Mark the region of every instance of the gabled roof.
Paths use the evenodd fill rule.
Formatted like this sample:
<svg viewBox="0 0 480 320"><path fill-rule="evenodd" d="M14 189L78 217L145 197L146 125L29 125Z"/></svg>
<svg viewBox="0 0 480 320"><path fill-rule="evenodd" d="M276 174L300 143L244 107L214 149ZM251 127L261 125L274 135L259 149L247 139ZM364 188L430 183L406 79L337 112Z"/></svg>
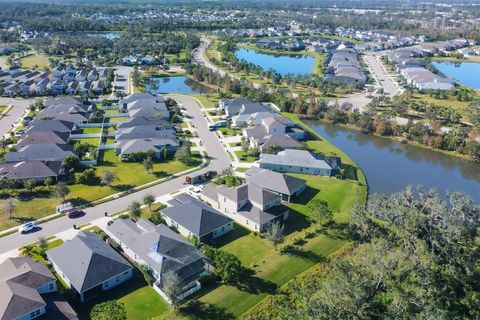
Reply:
<svg viewBox="0 0 480 320"><path fill-rule="evenodd" d="M274 134L265 137L262 142L261 148L263 153L269 146L274 146L274 145L279 147L282 149L294 149L303 147L303 145L299 142L290 136L286 134Z"/></svg>
<svg viewBox="0 0 480 320"><path fill-rule="evenodd" d="M134 101L139 100L148 99L152 99L158 102L160 102L164 101L163 97L161 96L155 96L149 93L135 93L130 95L129 95L120 100L120 103L123 104L127 104Z"/></svg>
<svg viewBox="0 0 480 320"><path fill-rule="evenodd" d="M121 148L121 154L129 154L137 152L147 152L151 150L156 151L160 151L160 147L161 148L165 146L177 147L179 144L176 139L166 138L142 138L144 139L121 140L121 142L116 143L116 148Z"/></svg>
<svg viewBox="0 0 480 320"><path fill-rule="evenodd" d="M73 146L65 144L34 144L32 145L27 145L19 149L15 152L10 152L5 155L5 163L11 162L32 161L60 161L64 159L69 156L74 155L73 150Z"/></svg>
<svg viewBox="0 0 480 320"><path fill-rule="evenodd" d="M20 162L0 164L0 176L6 179L14 179L18 180L29 179L40 179L48 177L58 177L62 172L62 161L24 161Z"/></svg>
<svg viewBox="0 0 480 320"><path fill-rule="evenodd" d="M121 140L134 139L156 138L169 139L176 140L176 134L174 130L170 129L165 129L161 127L153 126L136 126L134 127L126 128L121 130L117 133L116 140L117 142Z"/></svg>
<svg viewBox="0 0 480 320"><path fill-rule="evenodd" d="M40 120L33 126L26 131L29 133L34 132L49 131L66 132L70 132L73 130L74 124L73 122L59 120L53 119L55 120Z"/></svg>
<svg viewBox="0 0 480 320"><path fill-rule="evenodd" d="M201 252L194 246L186 241L173 231L163 224L156 226L148 221L141 219L136 223L128 219L118 219L106 229L110 232L133 251L137 256L148 264L153 269L158 273L162 275L170 271L175 272L179 277L183 283L187 284L192 281L197 279L205 269L205 258Z"/></svg>
<svg viewBox="0 0 480 320"><path fill-rule="evenodd" d="M5 320L15 319L25 314L35 310L46 304L36 289L51 282L57 280L44 264L35 261L31 258L27 257L19 257L17 258L10 258L4 261L0 266L0 319Z"/></svg>
<svg viewBox="0 0 480 320"><path fill-rule="evenodd" d="M188 230L198 237L208 234L221 227L233 221L233 220L225 216L216 210L202 202L186 194L182 194L169 203L173 206L161 210L162 213Z"/></svg>
<svg viewBox="0 0 480 320"><path fill-rule="evenodd" d="M283 194L289 195L293 195L299 188L306 184L306 180L287 175L269 170L256 167L252 167L245 172L245 178L247 182L269 190Z"/></svg>
<svg viewBox="0 0 480 320"><path fill-rule="evenodd" d="M131 265L105 242L101 240L97 234L86 232L80 232L76 237L53 249L47 251L47 255L68 279L76 290L81 293L102 283L107 280L132 269Z"/></svg>
<svg viewBox="0 0 480 320"><path fill-rule="evenodd" d="M168 121L161 119L157 117L151 118L140 116L141 117L136 117L130 118L117 124L117 129L120 129L143 125L147 125L147 126L151 125L159 127L165 127L163 128L173 129L173 126Z"/></svg>
<svg viewBox="0 0 480 320"><path fill-rule="evenodd" d="M17 149L27 145L48 143L51 144L66 144L71 133L67 132L45 131L39 132L28 132L24 134L21 140L17 145Z"/></svg>
<svg viewBox="0 0 480 320"><path fill-rule="evenodd" d="M238 203L247 200L251 201L262 206L271 202L281 197L277 194L267 190L265 190L256 185L247 183L238 186L225 189L221 189L218 191L219 195L223 196L233 201Z"/></svg>

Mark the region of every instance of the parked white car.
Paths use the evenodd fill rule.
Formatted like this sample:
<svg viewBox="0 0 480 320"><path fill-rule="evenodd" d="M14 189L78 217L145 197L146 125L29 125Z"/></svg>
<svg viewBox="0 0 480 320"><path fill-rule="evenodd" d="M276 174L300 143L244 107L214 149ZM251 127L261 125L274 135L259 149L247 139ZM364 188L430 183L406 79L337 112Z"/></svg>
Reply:
<svg viewBox="0 0 480 320"><path fill-rule="evenodd" d="M23 234L23 233L27 233L30 232L36 228L36 224L35 221L31 221L19 227L18 231Z"/></svg>

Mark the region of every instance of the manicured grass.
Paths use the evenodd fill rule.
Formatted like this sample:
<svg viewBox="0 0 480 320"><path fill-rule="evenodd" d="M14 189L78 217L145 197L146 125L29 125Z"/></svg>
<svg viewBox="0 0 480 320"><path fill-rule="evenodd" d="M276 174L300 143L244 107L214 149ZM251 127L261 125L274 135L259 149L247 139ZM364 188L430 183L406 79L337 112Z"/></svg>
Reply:
<svg viewBox="0 0 480 320"><path fill-rule="evenodd" d="M69 301L73 308L78 314L80 319L89 319L89 315L91 310L95 304L110 300L116 300L124 304L127 314L127 319L151 319L155 317L161 317L171 310L167 303L161 297L152 287L147 285L139 271L135 268L133 278L108 291L102 292L100 296L91 301L85 303L81 303L77 300Z"/></svg>
<svg viewBox="0 0 480 320"><path fill-rule="evenodd" d="M3 113L7 107L7 105L0 105L0 113Z"/></svg>
<svg viewBox="0 0 480 320"><path fill-rule="evenodd" d="M105 110L105 114L110 114L108 115L114 114L118 114L119 112L119 110L117 109L113 110Z"/></svg>
<svg viewBox="0 0 480 320"><path fill-rule="evenodd" d="M237 167L236 170L238 172L242 172L242 173L247 171L251 168L241 167Z"/></svg>
<svg viewBox="0 0 480 320"><path fill-rule="evenodd" d="M239 159L240 162L244 162L251 163L257 161L258 159L248 155L247 156L245 152L240 150L241 151L235 151L235 153ZM245 156L246 157L242 159L243 156Z"/></svg>
<svg viewBox="0 0 480 320"><path fill-rule="evenodd" d="M113 118L108 118L104 120L108 123L116 123L124 121L128 119L128 117L115 117Z"/></svg>
<svg viewBox="0 0 480 320"><path fill-rule="evenodd" d="M101 133L102 129L103 128L97 127L99 128L94 127L91 127L87 128L82 128L82 134L92 134Z"/></svg>
<svg viewBox="0 0 480 320"><path fill-rule="evenodd" d="M100 137L97 137L93 138L89 138L73 139L72 138L71 143L78 141L81 143L86 144L98 145L99 141L100 141Z"/></svg>
<svg viewBox="0 0 480 320"><path fill-rule="evenodd" d="M107 138L105 145L106 144L115 144L115 138Z"/></svg>
<svg viewBox="0 0 480 320"><path fill-rule="evenodd" d="M234 136L239 135L241 135L242 131L239 129L233 129L225 127L221 127L223 128L219 128L219 131L226 137Z"/></svg>
<svg viewBox="0 0 480 320"><path fill-rule="evenodd" d="M67 198L71 200L75 205L82 204L103 198L110 195L130 189L136 186L144 184L188 169L201 163L201 159L199 155L194 153L193 161L188 165L178 161L173 160L161 161L155 163L151 174L147 173L141 163L131 163L121 162L113 150L106 150L104 151L99 151L99 158L98 166L94 167L96 172L97 177L100 177L103 171L108 170L115 172L120 180L113 182L112 187L101 186L98 181L93 185L89 185L77 184L69 185L70 193ZM33 198L28 194L14 199L15 205L14 215L15 219L9 220L5 210L0 210L0 230L8 228L28 221L37 219L54 213L59 200L51 197L50 192L44 187L38 187L36 193ZM5 208L7 201L5 198L0 201L0 207Z"/></svg>
<svg viewBox="0 0 480 320"><path fill-rule="evenodd" d="M33 54L20 59L23 68L28 69L34 69L36 66L36 69L41 70L42 70L49 65L49 61L48 60L49 56L45 55L39 55Z"/></svg>

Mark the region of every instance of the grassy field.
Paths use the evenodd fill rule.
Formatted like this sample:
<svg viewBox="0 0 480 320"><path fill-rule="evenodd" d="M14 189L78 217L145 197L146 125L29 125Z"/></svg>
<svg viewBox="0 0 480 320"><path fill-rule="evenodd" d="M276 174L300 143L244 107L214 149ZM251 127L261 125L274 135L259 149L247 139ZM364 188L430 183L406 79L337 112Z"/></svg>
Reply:
<svg viewBox="0 0 480 320"><path fill-rule="evenodd" d="M449 107L457 111L461 114L463 121L469 121L468 116L468 110L467 110L469 102L467 101L456 101L455 97L448 99L437 99L434 97L432 97L428 94L424 94L416 93L411 97L416 100L421 100L431 104L442 106Z"/></svg>
<svg viewBox="0 0 480 320"><path fill-rule="evenodd" d="M455 58L457 57L449 56L451 57L434 57L433 56L432 61L447 62L453 62L457 63L466 62L480 62L480 56L472 56L459 59Z"/></svg>
<svg viewBox="0 0 480 320"><path fill-rule="evenodd" d="M235 153L239 159L240 162L247 162L249 163L254 162L258 159L248 155L243 151L239 150L241 151L235 151ZM240 159L243 157L244 157L244 159Z"/></svg>
<svg viewBox="0 0 480 320"><path fill-rule="evenodd" d="M158 162L155 163L151 174L147 173L141 163L131 163L121 162L113 150L99 151L99 162L95 169L97 177L100 177L103 171L108 170L115 172L119 179L111 187L101 186L98 181L92 185L74 184L69 186L70 192L68 197L75 205L87 203L149 182L186 170L201 163L201 159L199 155L195 155L191 164L187 165L178 161L173 160ZM5 208L7 200L5 199L0 200L0 230L15 226L30 220L37 219L46 216L55 212L55 208L59 201L58 199L52 197L47 187L37 187L35 194L31 194L27 192L20 192L18 196L14 199L15 206L14 215L15 219L9 220Z"/></svg>
<svg viewBox="0 0 480 320"><path fill-rule="evenodd" d="M33 69L42 70L49 65L49 56L43 55L37 55L33 54L35 55L30 55L20 59L22 67L28 69Z"/></svg>

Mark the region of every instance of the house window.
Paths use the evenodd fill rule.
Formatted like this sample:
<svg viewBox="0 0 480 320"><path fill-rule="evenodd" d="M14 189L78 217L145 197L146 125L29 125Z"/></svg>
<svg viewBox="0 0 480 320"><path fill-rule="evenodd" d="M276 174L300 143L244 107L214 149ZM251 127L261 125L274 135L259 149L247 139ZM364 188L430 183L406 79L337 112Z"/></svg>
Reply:
<svg viewBox="0 0 480 320"><path fill-rule="evenodd" d="M222 226L221 231L224 231L224 226Z"/></svg>
<svg viewBox="0 0 480 320"><path fill-rule="evenodd" d="M128 275L129 271L125 271L124 273L123 271L123 275Z"/></svg>
<svg viewBox="0 0 480 320"><path fill-rule="evenodd" d="M49 290L53 290L54 288L54 283L50 283L49 288Z"/></svg>
<svg viewBox="0 0 480 320"><path fill-rule="evenodd" d="M109 287L109 284L107 280L104 284L104 287L107 288Z"/></svg>
<svg viewBox="0 0 480 320"><path fill-rule="evenodd" d="M224 202L226 202L226 197L224 197Z"/></svg>
<svg viewBox="0 0 480 320"><path fill-rule="evenodd" d="M117 276L115 281L116 281L117 284L120 280L120 278L121 277Z"/></svg>

